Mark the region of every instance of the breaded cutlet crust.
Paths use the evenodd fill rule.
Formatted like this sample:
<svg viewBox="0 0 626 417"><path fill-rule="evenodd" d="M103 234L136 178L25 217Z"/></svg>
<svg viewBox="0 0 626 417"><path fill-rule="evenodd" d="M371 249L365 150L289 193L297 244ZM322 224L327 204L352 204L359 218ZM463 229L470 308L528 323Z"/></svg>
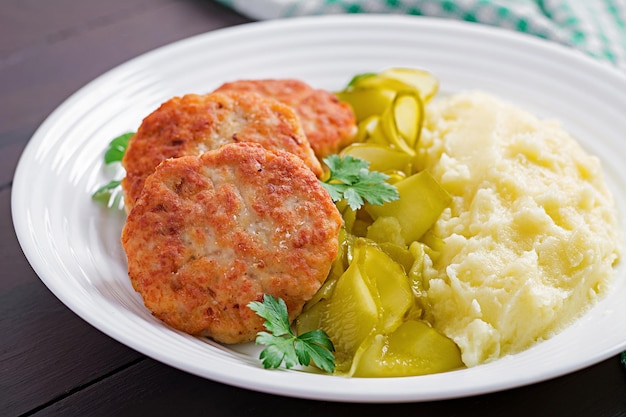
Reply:
<svg viewBox="0 0 626 417"><path fill-rule="evenodd" d="M357 130L355 114L349 104L341 101L333 94L326 90L314 88L302 81L294 79L262 79L258 80L241 80L225 83L214 91L253 91L274 98L294 108L300 119L306 135L317 157L321 159L331 154L337 153L344 147L353 142Z"/></svg>
<svg viewBox="0 0 626 417"><path fill-rule="evenodd" d="M270 151L252 142L226 145L198 156L187 156L163 161L146 181L140 196L128 217L122 233L122 244L127 256L129 275L133 286L141 295L147 308L157 317L173 327L194 335L207 336L224 343L239 343L254 340L256 333L263 329L263 320L246 306L251 301L261 301L264 293L279 297L286 301L291 321L299 314L305 302L313 296L325 280L338 250L338 233L343 220L330 197L311 170L298 157L283 151Z"/></svg>
<svg viewBox="0 0 626 417"><path fill-rule="evenodd" d="M135 201L140 195L145 180L162 160L189 155L196 155L219 147L227 143L248 142L256 142L269 149L278 149L290 152L302 158L313 172L320 177L322 168L310 146L298 117L292 108L273 99L258 94L247 92L225 92L202 95L190 94L168 100L143 120L136 134L132 136L122 161L126 174L122 182L126 212L130 212Z"/></svg>

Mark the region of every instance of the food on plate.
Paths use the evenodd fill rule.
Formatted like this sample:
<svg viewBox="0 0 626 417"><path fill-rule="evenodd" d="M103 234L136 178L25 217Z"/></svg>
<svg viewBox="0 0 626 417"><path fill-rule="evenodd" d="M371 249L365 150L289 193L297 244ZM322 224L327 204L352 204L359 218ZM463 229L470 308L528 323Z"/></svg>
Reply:
<svg viewBox="0 0 626 417"><path fill-rule="evenodd" d="M207 336L224 343L250 342L263 327L263 321L246 305L252 301L260 301L266 293L283 299L288 307L290 320L294 319L306 301L312 297L325 280L338 249L338 234L342 220L336 207L314 174L301 159L288 152L267 150L256 143L227 144L198 156L184 156L163 161L147 179L140 195L129 214L122 235L122 243L128 259L129 276L134 287L142 296L146 307L158 318L178 329L194 335Z"/></svg>
<svg viewBox="0 0 626 417"><path fill-rule="evenodd" d="M244 142L256 142L269 149L278 149L288 151L302 158L316 175L322 175L321 165L314 154L305 135L298 117L291 108L273 99L249 92L224 92L202 95L190 94L168 100L143 120L135 135L131 138L122 162L127 174L122 181L125 210L129 212L140 194L145 180L162 160L188 155L197 155L229 143Z"/></svg>
<svg viewBox="0 0 626 417"><path fill-rule="evenodd" d="M391 68L377 73L369 73L357 75L351 80L346 88L337 94L340 99L350 104L354 109L358 123L358 130L355 141L376 144L413 156L421 133L424 114L424 105L436 95L439 87L439 82L432 74L424 70L405 68Z"/></svg>
<svg viewBox="0 0 626 417"><path fill-rule="evenodd" d="M346 263L347 253L342 253L339 262L349 265L344 269L335 262L328 280L312 300L307 303L303 312L297 319L296 326L298 333L306 332L319 328L326 332L335 345L336 372L343 375L359 377L384 377L420 375L463 368L459 349L454 342L437 331L421 318L422 311L416 299L415 288L411 281L414 277L389 250L389 246L381 245L368 238L357 238L341 248L350 254L351 260Z"/></svg>
<svg viewBox="0 0 626 417"><path fill-rule="evenodd" d="M397 187L401 198L384 205L353 210L344 203L337 204L344 218L340 254L322 288L305 307L296 324L299 332L319 327L328 333L336 348L338 374L373 377L413 375L451 370L464 366L475 366L525 349L558 333L597 302L611 286L614 266L620 255L621 237L613 200L603 177L598 159L588 154L557 123L541 119L485 93L461 93L445 97L434 97L437 86L423 71L410 76L408 68L358 76L338 96L355 106L359 128L357 142L340 153L362 158L389 175L389 181ZM426 92L415 89L425 85Z"/></svg>
<svg viewBox="0 0 626 417"><path fill-rule="evenodd" d="M557 122L541 119L512 104L480 91L438 96L439 80L424 70L393 68L357 76L333 98L296 80L245 80L226 83L215 92L204 96L190 95L170 100L146 118L130 141L122 162L128 172L123 184L129 212L122 236L131 282L155 316L178 329L226 343L256 341L268 345L261 355L265 367L307 365L311 352L313 364L328 372L356 377L386 377L429 374L479 365L521 351L558 333L593 306L611 287L614 267L621 255L622 238L615 207L598 159L587 153ZM325 126L333 105L352 109L353 120L345 112ZM290 104L302 117L310 145ZM296 333L286 329L293 320Z"/></svg>
<svg viewBox="0 0 626 417"><path fill-rule="evenodd" d="M609 289L614 266L620 255L621 236L613 200L605 182L599 160L585 152L571 136L555 122L542 120L502 100L483 93L463 93L435 102L428 109L418 153L418 169L429 171L452 196L452 202L435 224L433 232L442 242L436 258L423 269L428 306L425 315L437 329L455 341L461 349L464 363L471 367L525 349L539 341L550 338L587 310Z"/></svg>
<svg viewBox="0 0 626 417"><path fill-rule="evenodd" d="M356 210L363 206L366 202L373 206L378 206L399 199L399 194L397 188L386 181L390 178L385 174L370 170L368 161L348 155L344 157L332 155L323 159L327 170L323 178L322 185L328 190L333 201L338 202L344 201L351 209Z"/></svg>
<svg viewBox="0 0 626 417"><path fill-rule="evenodd" d="M292 107L300 118L306 135L315 153L319 159L338 152L353 141L356 131L355 115L350 105L339 100L336 95L326 90L314 88L302 81L294 79L262 79L258 80L240 80L224 83L215 91L252 91L274 98Z"/></svg>

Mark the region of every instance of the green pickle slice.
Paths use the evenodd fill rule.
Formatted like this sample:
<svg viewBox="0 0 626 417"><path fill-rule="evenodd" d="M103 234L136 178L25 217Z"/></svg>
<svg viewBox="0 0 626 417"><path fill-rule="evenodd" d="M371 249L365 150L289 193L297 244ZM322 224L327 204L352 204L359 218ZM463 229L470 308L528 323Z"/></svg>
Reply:
<svg viewBox="0 0 626 417"><path fill-rule="evenodd" d="M437 92L439 88L438 80L428 71L408 68L390 68L378 73L368 73L355 76L344 90L337 93L339 99L348 103L352 106L358 123L357 142L369 142L387 146L414 156L423 123L424 103L428 102Z"/></svg>
<svg viewBox="0 0 626 417"><path fill-rule="evenodd" d="M395 126L399 135L406 144L413 150L416 146L421 132L423 117L423 104L418 94L401 93L397 95L393 105L393 113Z"/></svg>
<svg viewBox="0 0 626 417"><path fill-rule="evenodd" d="M398 327L403 321L407 313L413 304L413 294L406 275L402 267L382 251L374 246L369 245L362 248L363 252L361 260L361 270L375 286L374 290L378 292L378 297L380 301L379 321L376 327L376 331L385 333L389 333Z"/></svg>
<svg viewBox="0 0 626 417"><path fill-rule="evenodd" d="M435 96L439 88L439 83L436 77L428 71L411 68L389 68L381 72L380 76L391 78L401 81L419 91L421 98L425 103Z"/></svg>
<svg viewBox="0 0 626 417"><path fill-rule="evenodd" d="M376 334L366 340L355 356L350 372L353 377L395 377L420 375L444 372L458 369L463 367L460 350L453 341L439 333L425 322L416 320L407 320L390 335Z"/></svg>
<svg viewBox="0 0 626 417"><path fill-rule="evenodd" d="M355 143L342 150L340 154L342 156L348 155L368 161L370 163L369 168L372 171L376 171L384 173L398 171L406 174L410 174L412 167L412 158L407 154L390 148L386 146L374 143Z"/></svg>
<svg viewBox="0 0 626 417"><path fill-rule="evenodd" d="M380 206L367 205L366 210L374 220L383 216L395 217L400 222L402 235L407 245L418 240L428 231L451 202L451 197L427 171L422 171L394 184L397 188L400 195L399 199Z"/></svg>
<svg viewBox="0 0 626 417"><path fill-rule="evenodd" d="M325 331L335 346L336 366L336 371L341 372L349 369L352 359L358 348L378 322L379 318L380 303L371 287L369 280L361 273L362 269L358 261L352 263L341 277L337 280L331 297L318 303L300 315L296 321L296 329L299 334L320 328Z"/></svg>
<svg viewBox="0 0 626 417"><path fill-rule="evenodd" d="M357 131L354 142L356 144L362 143L367 141L370 142L376 142L375 134L376 134L379 121L380 117L377 115L372 115L358 122ZM384 143L384 140L381 141Z"/></svg>
<svg viewBox="0 0 626 417"><path fill-rule="evenodd" d="M390 89L353 87L355 88L342 91L336 94L339 99L350 104L355 114L357 121L362 121L373 115L381 114L389 105L393 100L396 92Z"/></svg>

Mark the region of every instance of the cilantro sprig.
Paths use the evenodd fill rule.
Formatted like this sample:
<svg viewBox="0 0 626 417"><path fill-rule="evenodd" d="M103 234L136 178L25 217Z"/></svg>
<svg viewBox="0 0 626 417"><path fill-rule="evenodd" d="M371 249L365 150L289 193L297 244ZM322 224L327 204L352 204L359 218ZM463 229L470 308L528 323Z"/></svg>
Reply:
<svg viewBox="0 0 626 417"><path fill-rule="evenodd" d="M132 131L121 135L113 139L109 144L107 150L104 155L104 161L106 165L109 165L116 162L121 162L129 143L130 138L135 134ZM98 188L92 195L92 199L100 202L108 203L111 197L117 190L121 183L121 180L111 180L106 184Z"/></svg>
<svg viewBox="0 0 626 417"><path fill-rule="evenodd" d="M264 326L267 332L257 332L256 344L265 345L265 349L260 354L260 358L265 369L277 368L284 364L287 369L297 365L308 366L312 363L324 371L332 373L335 367L334 346L326 333L321 330L315 330L296 336L291 329L289 321L287 308L284 300L265 294L262 302L254 301L248 304L249 308L266 320Z"/></svg>
<svg viewBox="0 0 626 417"><path fill-rule="evenodd" d="M381 205L386 202L399 199L398 189L385 181L390 177L385 174L375 171L370 171L368 161L348 155L341 157L337 155L331 155L322 160L328 167L330 172L329 177L321 183L328 191L333 201L338 201L345 199L350 207L354 210L358 209L366 202L373 205Z"/></svg>

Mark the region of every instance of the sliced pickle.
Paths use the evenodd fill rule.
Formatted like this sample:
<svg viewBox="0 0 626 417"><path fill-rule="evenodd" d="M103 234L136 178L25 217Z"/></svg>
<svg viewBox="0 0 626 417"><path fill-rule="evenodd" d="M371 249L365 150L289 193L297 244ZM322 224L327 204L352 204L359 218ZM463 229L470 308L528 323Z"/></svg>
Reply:
<svg viewBox="0 0 626 417"><path fill-rule="evenodd" d="M402 91L414 91L416 87L396 77L390 77L384 76L380 73L364 77L359 78L352 83L347 89L352 91L359 90L376 89L378 90L391 91L395 93Z"/></svg>
<svg viewBox="0 0 626 417"><path fill-rule="evenodd" d="M327 309L328 301L327 299L321 299L310 305L299 315L295 321L295 327L298 334L301 334L313 330L320 329L323 323L323 318Z"/></svg>
<svg viewBox="0 0 626 417"><path fill-rule="evenodd" d="M437 78L428 71L418 69L397 67L384 70L380 73L380 76L396 79L405 83L413 87L420 92L420 96L424 102L429 101L438 92L439 86L439 82Z"/></svg>
<svg viewBox="0 0 626 417"><path fill-rule="evenodd" d="M409 247L409 251L413 257L413 263L410 268L408 274L410 285L416 297L421 298L426 296L423 279L424 261L426 254L425 249L425 245L419 242L413 242Z"/></svg>
<svg viewBox="0 0 626 417"><path fill-rule="evenodd" d="M372 222L368 222L360 219L356 219L353 226L352 233L357 237L365 237L368 229Z"/></svg>
<svg viewBox="0 0 626 417"><path fill-rule="evenodd" d="M400 223L403 236L407 245L414 241L419 240L426 231L431 228L443 211L451 203L451 197L427 171L422 171L394 184L400 195L399 199L380 206L367 205L365 210L375 219L384 216L391 216L397 218Z"/></svg>
<svg viewBox="0 0 626 417"><path fill-rule="evenodd" d="M372 171L384 172L393 171L403 172L409 174L412 169L412 159L408 154L395 150L391 149L387 146L374 143L355 143L345 148L341 153L342 156L349 155L368 161L370 163L369 168Z"/></svg>
<svg viewBox="0 0 626 417"><path fill-rule="evenodd" d="M395 184L396 183L407 178L407 174L405 172L401 171L385 171L384 173L389 177L386 181L391 184Z"/></svg>
<svg viewBox="0 0 626 417"><path fill-rule="evenodd" d="M392 148L406 153L412 156L416 155L416 148L422 128L423 120L423 105L421 100L417 91L407 91L403 92L398 92L393 101L385 110L380 117L379 124L386 140Z"/></svg>
<svg viewBox="0 0 626 417"><path fill-rule="evenodd" d="M396 130L404 142L413 150L414 150L418 141L422 127L423 117L423 105L421 100L417 94L399 93L396 97L393 104L393 113Z"/></svg>
<svg viewBox="0 0 626 417"><path fill-rule="evenodd" d="M416 153L415 149L408 144L401 136L396 126L393 102L381 116L379 124L380 127L385 139L391 148L405 153L413 157Z"/></svg>
<svg viewBox="0 0 626 417"><path fill-rule="evenodd" d="M362 247L363 253L361 267L361 272L369 278L370 282L374 283L380 300L380 322L376 329L378 332L389 333L398 327L403 321L408 310L412 307L413 299L413 294L407 277L402 267L377 247L370 245Z"/></svg>
<svg viewBox="0 0 626 417"><path fill-rule="evenodd" d="M405 244L400 222L396 217L384 216L379 217L368 227L366 237L378 243L388 242L398 245L403 245Z"/></svg>
<svg viewBox="0 0 626 417"><path fill-rule="evenodd" d="M390 149L391 144L388 137L383 125L382 116L384 112L376 119L378 119L376 124L373 128L370 135L364 143L380 145Z"/></svg>
<svg viewBox="0 0 626 417"><path fill-rule="evenodd" d="M351 105L357 120L359 122L373 115L380 115L389 105L393 100L396 94L394 90L390 89L385 89L374 87L364 88L353 86L353 88L347 89L337 93L336 94L339 100L346 102ZM369 79L370 77L364 78Z"/></svg>
<svg viewBox="0 0 626 417"><path fill-rule="evenodd" d="M394 377L429 374L449 371L462 368L461 354L459 349L453 341L439 333L423 321L407 320L390 335L376 334L366 339L355 356L350 372L353 377Z"/></svg>
<svg viewBox="0 0 626 417"><path fill-rule="evenodd" d="M326 332L335 345L338 371L348 367L356 351L360 345L375 327L379 319L380 303L376 292L368 278L362 274L362 262L358 260L364 255L357 254L357 260L352 262L344 274L340 277L335 285L332 295L328 300L321 301L313 307L300 315L296 321L296 329L299 334L319 328Z"/></svg>
<svg viewBox="0 0 626 417"><path fill-rule="evenodd" d="M354 140L355 143L361 143L367 141L374 141L374 135L379 122L379 115L371 115L358 123L357 129L357 133Z"/></svg>
<svg viewBox="0 0 626 417"><path fill-rule="evenodd" d="M403 268L405 272L409 272L415 261L413 254L409 250L404 244L400 245L388 242L382 242L377 244L378 247Z"/></svg>
<svg viewBox="0 0 626 417"><path fill-rule="evenodd" d="M356 142L365 142L388 146L413 156L419 139L423 121L423 103L431 99L438 90L438 80L427 71L405 68L390 68L378 74L370 73L355 76L344 90L337 93L337 97L351 105L355 113L358 124Z"/></svg>

